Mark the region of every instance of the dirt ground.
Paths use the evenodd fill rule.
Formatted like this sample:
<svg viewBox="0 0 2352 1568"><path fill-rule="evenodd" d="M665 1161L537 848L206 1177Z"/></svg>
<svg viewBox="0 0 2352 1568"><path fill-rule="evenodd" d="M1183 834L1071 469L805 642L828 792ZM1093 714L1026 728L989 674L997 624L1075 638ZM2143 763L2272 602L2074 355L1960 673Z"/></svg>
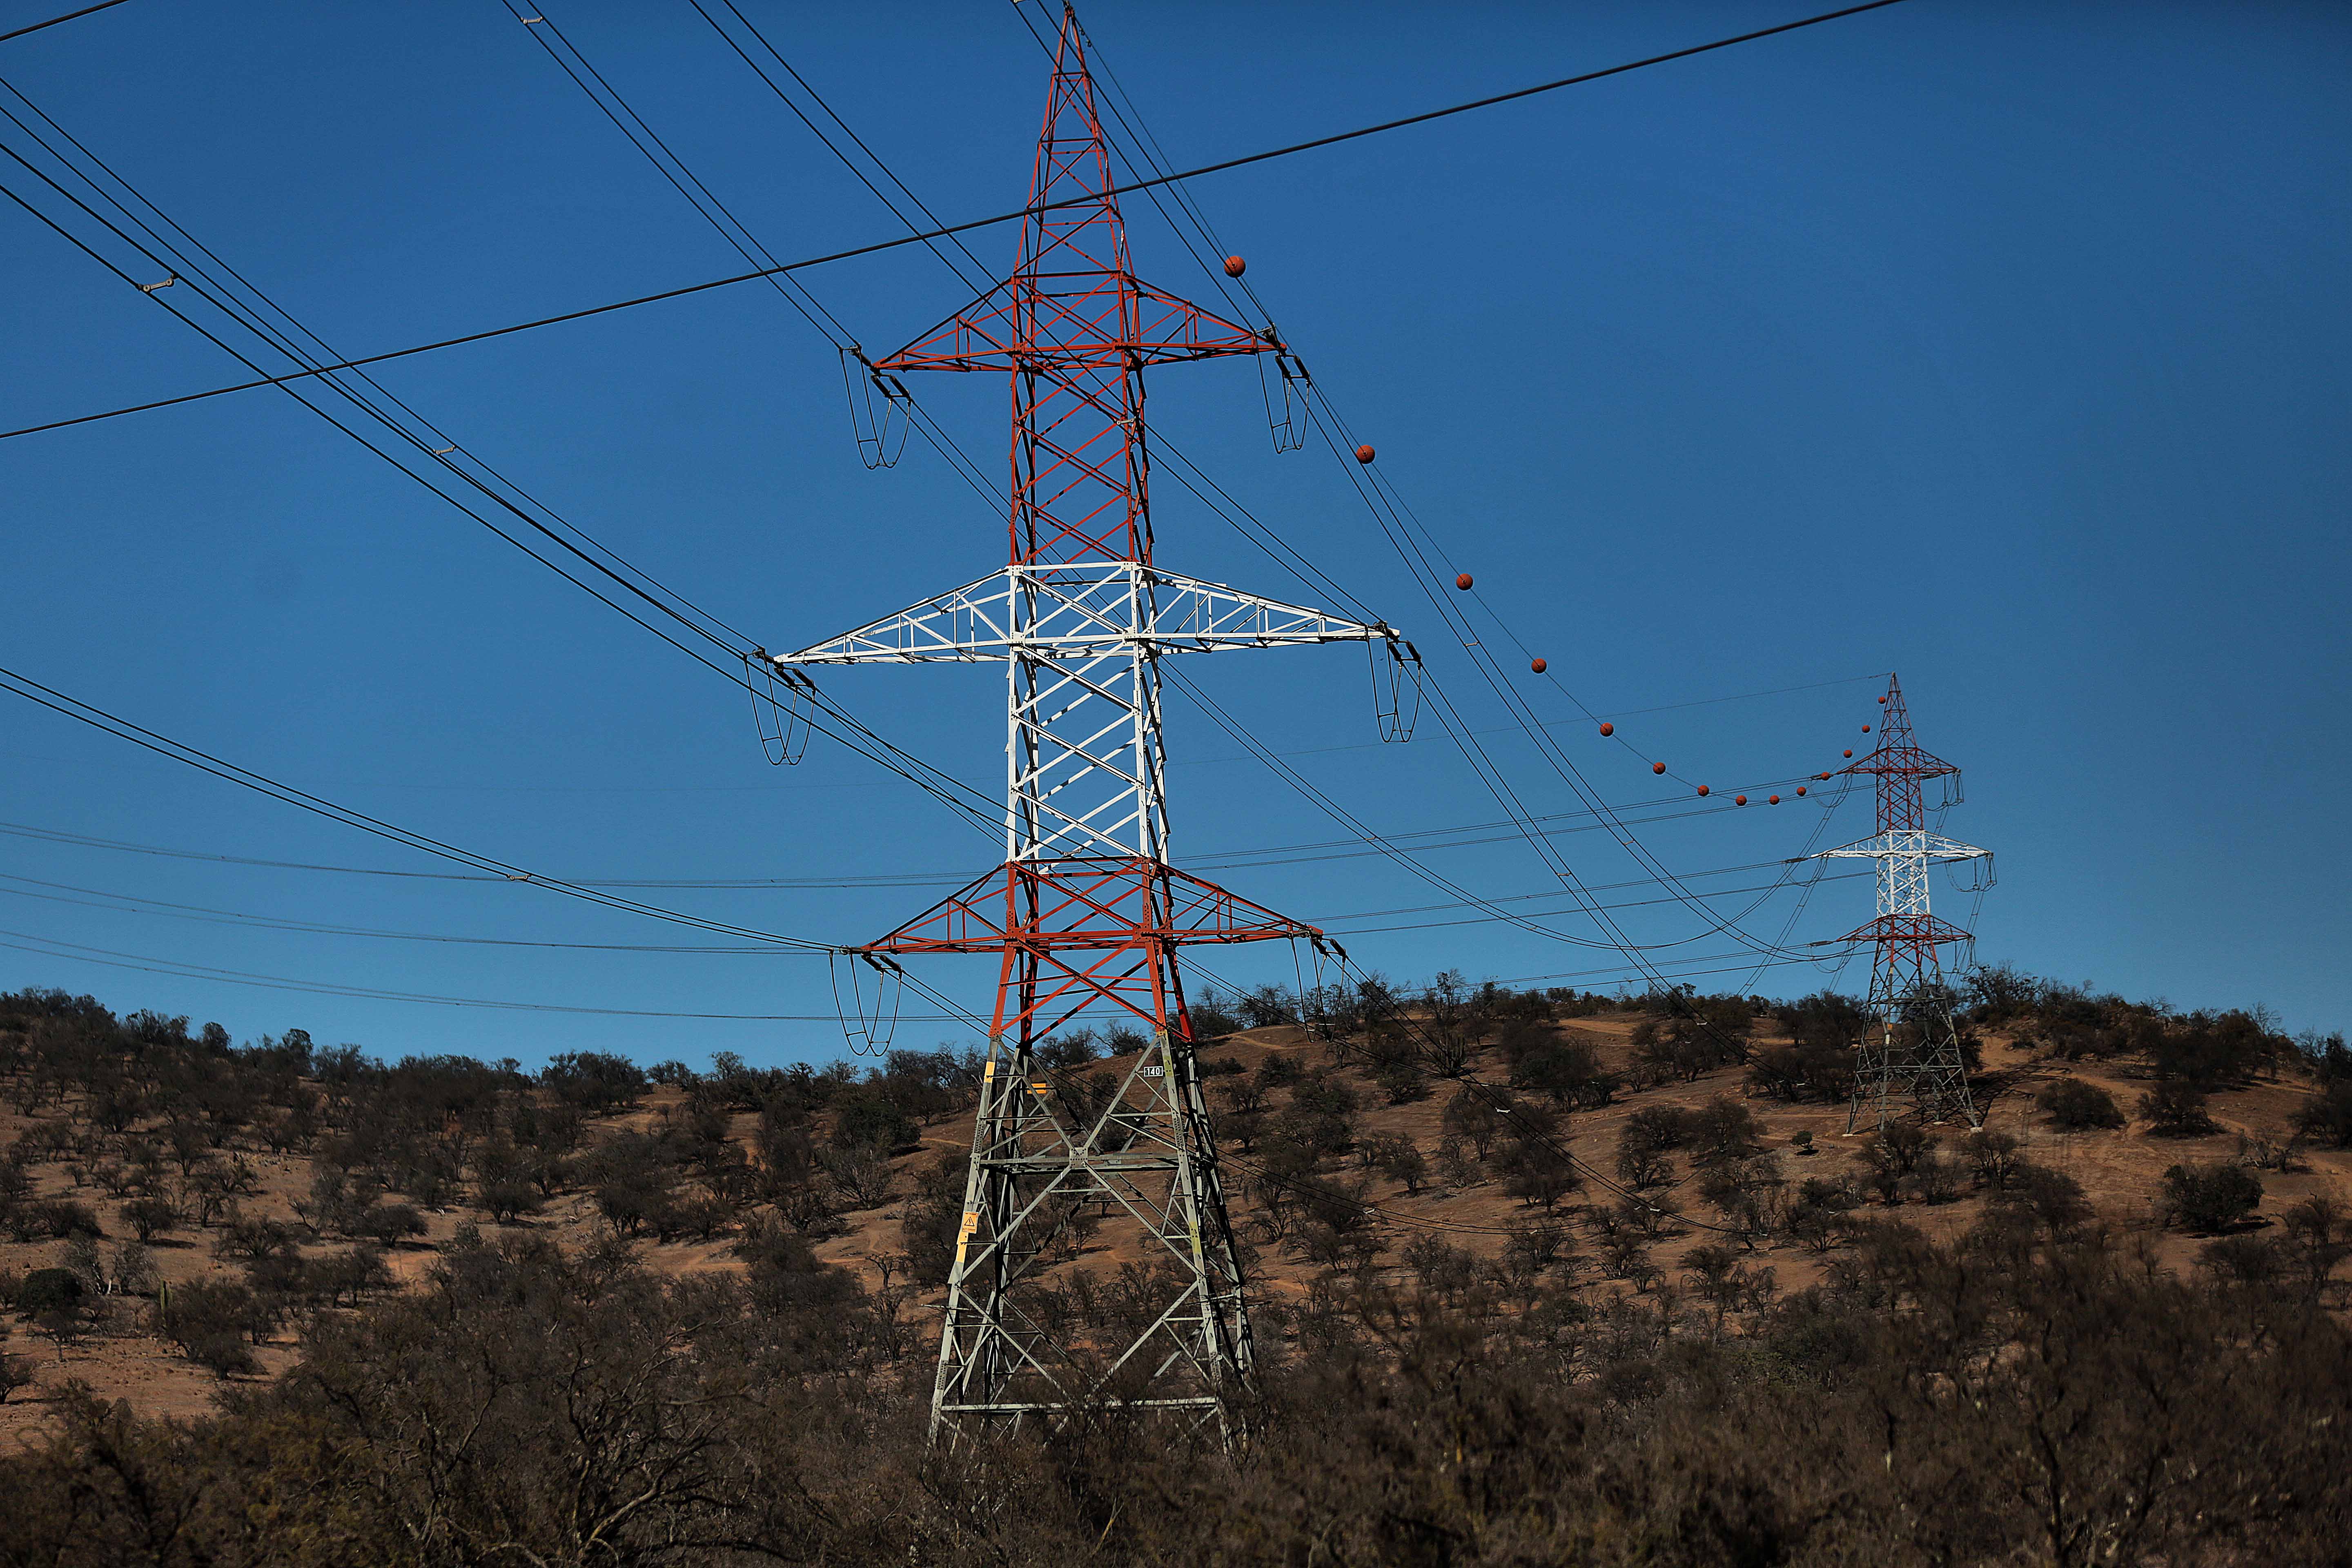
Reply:
<svg viewBox="0 0 2352 1568"><path fill-rule="evenodd" d="M2034 1091L2051 1078L2070 1074L2105 1088L2127 1111L2149 1085L2130 1061L2051 1063L1997 1037L1986 1041L1981 1110L1987 1128L2014 1135L2027 1158L2073 1176L2105 1223L2143 1235L2167 1267L2189 1270L2204 1241L2158 1226L2155 1207L2162 1172L2178 1162L2218 1163L2239 1157L2241 1133L2284 1137L2294 1108L2310 1091L2291 1079L2213 1094L2214 1133L2188 1139L2153 1137L2138 1121L2117 1131L2059 1132L2033 1107ZM72 1342L53 1344L23 1321L0 1319L11 1331L0 1349L29 1359L38 1380L0 1405L0 1442L37 1439L56 1393L72 1379L150 1415L195 1416L207 1411L223 1384L152 1331L152 1301L116 1297L104 1301L97 1330ZM1649 1104L1696 1105L1720 1094L1737 1097L1756 1115L1790 1181L1857 1170L1860 1136L1846 1134L1843 1106L1792 1105L1745 1093L1742 1068L1727 1068L1698 1080L1621 1094L1611 1107L1562 1117L1571 1152L1603 1173L1612 1172L1619 1131L1629 1115ZM1532 1213L1493 1181L1451 1189L1434 1173L1418 1194L1368 1170L1369 1199L1381 1209L1390 1266L1420 1221L1475 1255L1498 1257L1508 1227ZM897 1156L892 1201L846 1216L847 1231L818 1244L817 1255L879 1285L875 1259L901 1250L899 1224L917 1169L968 1148L970 1116L927 1126L920 1149ZM2352 1152L2301 1149L2284 1171L2263 1171L2263 1215L2273 1216L2304 1196L2326 1193L2352 1206ZM1426 1153L1435 1151L1448 1085L1437 1083L1427 1100L1393 1106L1358 1072L1339 1073L1363 1094L1362 1134L1411 1137ZM247 1151L260 1182L244 1212L290 1222L312 1176L308 1159ZM161 1276L171 1283L235 1275L236 1267L213 1251L217 1233L190 1227L152 1244ZM500 1230L464 1207L426 1212L427 1236L394 1248L389 1261L404 1283L421 1281L461 1223L477 1222L487 1237ZM1321 1063L1328 1047L1296 1029L1274 1028L1236 1036L1204 1053L1251 1067L1277 1053ZM551 1235L566 1247L587 1246L604 1228L589 1195L577 1192L512 1228ZM35 1196L69 1195L95 1206L110 1238L131 1236L119 1205L57 1163L33 1167ZM724 1238L704 1244L635 1243L648 1266L675 1274L737 1268ZM1255 1288L1263 1299L1298 1298L1317 1270L1291 1249L1261 1246ZM1958 1235L1980 1215L1985 1201L1964 1191L1956 1201L1885 1211L1936 1236ZM1823 1260L1791 1244L1766 1247L1749 1261L1769 1265L1783 1292L1818 1281ZM1573 1019L1612 1068L1625 1066L1633 1016ZM66 1243L0 1244L0 1268L22 1274L58 1263ZM1652 1256L1671 1278L1690 1248L1722 1237L1693 1225L1658 1242ZM593 1124L604 1130L654 1125L682 1100L676 1089L655 1089L636 1111ZM1061 1268L1108 1269L1139 1253L1106 1228L1103 1237ZM257 1349L263 1378L284 1371L299 1352L289 1336ZM1681 1182L1664 1195L1696 1219L1709 1215L1680 1165ZM1242 1234L1252 1235L1253 1204L1243 1182L1227 1193ZM0 1111L0 1141L18 1137L26 1119ZM1612 1195L1591 1186L1566 1200L1562 1210ZM1625 1288L1584 1272L1594 1293ZM748 1142L752 1118L738 1116L733 1135ZM1948 1146L1967 1131L1957 1126L1936 1129ZM1811 1152L1798 1151L1799 1132L1812 1133ZM1489 1078L1499 1070L1489 1055L1478 1067ZM1119 1072L1128 1063L1115 1058L1098 1065Z"/></svg>

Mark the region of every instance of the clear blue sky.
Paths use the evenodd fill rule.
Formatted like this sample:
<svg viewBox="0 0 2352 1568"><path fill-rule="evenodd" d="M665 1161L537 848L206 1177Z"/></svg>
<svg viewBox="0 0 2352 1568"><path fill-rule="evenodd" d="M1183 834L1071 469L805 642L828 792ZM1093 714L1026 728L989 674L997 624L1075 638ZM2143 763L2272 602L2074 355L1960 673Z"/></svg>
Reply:
<svg viewBox="0 0 2352 1568"><path fill-rule="evenodd" d="M1983 956L2190 1006L2269 1002L2294 1028L2352 1023L2345 838L2325 781L2346 771L2352 13L2331 5L1908 3L1878 14L1198 182L1194 192L1327 391L1497 614L1576 694L1685 778L1731 787L1828 767L1874 716L1873 672L1901 671L1926 745L1966 765L1969 795L1946 829L2000 855L1979 921ZM358 809L559 876L679 879L979 873L995 848L923 796L821 741L796 770L764 766L743 695L551 576L277 393L259 392L0 444L8 590L0 663ZM366 353L720 275L740 265L493 0L352 7L131 4L0 47L0 73L333 344ZM1003 524L922 447L881 474L856 459L834 351L757 284L399 363L385 384L586 529L772 647L799 647L996 565ZM828 1016L824 964L805 958L409 942L173 916L158 901L291 921L545 942L696 943L701 937L519 887L242 867L0 836L0 873L148 902L0 881L0 930L122 955L395 991L648 1011ZM1150 6L1098 0L1086 21L1177 162L1202 163L1789 19L1801 5ZM745 10L934 209L955 218L1002 211L1024 196L1045 65L1008 5L780 8ZM786 258L889 237L895 225L685 5L569 2L551 14L705 180ZM399 1053L838 1056L835 1026L504 1012L287 993L102 966L0 947L0 980ZM9 699L0 712L0 821L179 850L419 871L434 863L242 793ZM14 207L0 210L0 425L17 426L242 378L236 363ZM1325 452L1273 453L1252 369L1229 362L1159 374L1150 409L1167 437L1419 644L1474 724L1507 722ZM1377 745L1360 652L1334 648L1201 660L1192 673L1331 795L1389 834L1491 822L1500 814L1433 725L1408 747ZM1345 837L1179 696L1169 716L1179 859ZM828 688L897 742L992 790L1001 774L1001 684L982 670L879 669L837 675ZM1444 897L1376 856L1219 870L1237 892L1339 930L1472 919ZM1632 974L1623 961L1487 921L1350 936L1357 956L1399 975ZM845 942L880 933L937 895L907 886L643 895L759 927ZM906 249L806 276L871 350L892 348L962 302L944 268ZM1639 830L1666 863L1695 873L1800 853L1820 816L1794 805L1688 816ZM1306 592L1171 484L1155 507L1163 564L1293 598ZM1681 795L1532 682L1580 768L1616 803ZM992 472L1003 453L1002 387L944 377L917 390ZM1541 864L1508 839L1431 853L1428 864L1489 898L1543 892ZM1130 201L1139 269L1196 298L1211 286L1163 225ZM1665 961L1728 952L1671 901L1624 912ZM1795 935L1830 938L1868 917L1867 882L1823 883ZM1576 805L1521 738L1486 739L1535 811ZM1595 885L1641 874L1601 833L1559 839ZM1207 956L1227 978L1289 977L1286 953ZM977 1006L988 977L947 965L935 977ZM1783 994L1828 981L1801 966L1756 982ZM1870 830L1855 802L1820 842ZM1010 228L971 241L1004 270ZM1777 935L1787 894L1748 922Z"/></svg>

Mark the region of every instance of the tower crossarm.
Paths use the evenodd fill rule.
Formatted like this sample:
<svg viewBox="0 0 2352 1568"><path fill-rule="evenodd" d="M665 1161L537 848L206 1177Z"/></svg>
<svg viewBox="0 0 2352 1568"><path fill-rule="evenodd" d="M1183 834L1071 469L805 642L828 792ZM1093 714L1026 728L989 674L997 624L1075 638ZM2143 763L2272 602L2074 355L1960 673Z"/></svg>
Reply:
<svg viewBox="0 0 2352 1568"><path fill-rule="evenodd" d="M1992 852L1934 834L1915 830L1893 830L1842 847L1816 853L1811 858L1861 858L1878 859L1908 858L1935 861L1957 861L1990 858Z"/></svg>
<svg viewBox="0 0 2352 1568"><path fill-rule="evenodd" d="M1847 946L1866 943L1896 944L1920 951L1929 947L1971 942L1975 940L1971 932L1930 913L1885 913L1842 936L1813 944L1819 946Z"/></svg>
<svg viewBox="0 0 2352 1568"><path fill-rule="evenodd" d="M770 659L778 668L870 663L995 662L1015 658L1074 663L1129 653L1158 655L1400 638L1386 625L1362 623L1125 560L1052 565L1015 565L822 643Z"/></svg>
<svg viewBox="0 0 2352 1568"><path fill-rule="evenodd" d="M1043 864L1017 863L991 872L860 951L889 953L1001 952L1008 945L1037 952L1105 951L1107 930L1131 940L1148 937L1169 946L1320 938L1320 929L1297 922L1174 868L1130 857L1068 857Z"/></svg>
<svg viewBox="0 0 2352 1568"><path fill-rule="evenodd" d="M1237 325L1129 275L1102 273L1098 263L1078 258L1060 261L1072 271L1055 273L1055 258L1050 252L1040 266L996 287L909 345L877 363L885 373L929 369L964 372L1099 368L1113 372L1202 359L1279 351L1284 346L1272 332Z"/></svg>
<svg viewBox="0 0 2352 1568"><path fill-rule="evenodd" d="M1909 777L1920 780L1949 776L1961 771L1956 765L1912 743L1899 742L1881 747L1841 771L1858 777Z"/></svg>

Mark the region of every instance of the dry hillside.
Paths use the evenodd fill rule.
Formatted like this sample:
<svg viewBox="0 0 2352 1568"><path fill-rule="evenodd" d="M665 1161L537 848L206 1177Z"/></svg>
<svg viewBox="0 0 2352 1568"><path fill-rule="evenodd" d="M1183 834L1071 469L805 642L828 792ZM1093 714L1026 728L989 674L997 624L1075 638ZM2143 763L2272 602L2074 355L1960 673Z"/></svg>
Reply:
<svg viewBox="0 0 2352 1568"><path fill-rule="evenodd" d="M571 1251L623 1245L664 1273L734 1270L746 1232L793 1227L877 1296L899 1332L920 1339L939 1268L923 1257L970 1133L954 1072L939 1064L908 1094L833 1075L664 1074L651 1086L539 1079L469 1063L390 1069L281 1047L232 1052L156 1020L99 1019L0 1014L7 1071L0 1267L20 1388L0 1406L0 1429L37 1430L68 1381L148 1415L196 1415L224 1387L273 1375L295 1361L306 1321L419 1282L461 1231L551 1236ZM2046 1007L1981 1023L1975 1087L1988 1137L1940 1125L1895 1151L1846 1131L1839 1085L1773 1076L1806 1042L1791 1016L1751 1009L1745 1060L1663 1062L1675 1021L1634 1005L1504 996L1453 1005L1473 1077L1555 1116L1580 1174L1517 1176L1507 1136L1480 1150L1461 1085L1384 1059L1371 1030L1319 1038L1292 1026L1236 1031L1203 1052L1210 1098L1225 1125L1228 1193L1254 1263L1262 1337L1281 1338L1314 1282L1338 1269L1402 1274L1436 1268L1433 1239L1500 1269L1531 1247L1594 1297L1720 1285L1724 1275L1752 1301L1818 1282L1853 1217L1890 1213L1937 1236L1958 1236L2004 1203L2031 1202L2116 1230L2162 1265L2192 1272L2214 1240L2168 1211L2165 1173L2179 1165L2242 1168L2260 1182L2260 1203L2237 1234L2265 1237L2297 1203L2322 1197L2352 1213L2352 1151L2330 1144L2308 1056L2281 1041L2193 1070L2209 1131L2186 1112L2162 1131L2135 1109L2181 1077L2177 1040L2201 1025L2139 1010L2069 1026ZM2044 1090L2064 1078L2106 1091L2125 1124L2068 1131L2041 1106ZM1308 1096L1341 1126L1277 1176L1276 1157ZM1112 1268L1129 1255L1108 1226L1053 1264L1057 1275ZM62 1268L87 1287L69 1313L25 1299L29 1281ZM227 1341L193 1339L189 1313L221 1310L221 1291L244 1291ZM1643 1172L1620 1154L1680 1124ZM1127 1058L1066 1062L1065 1077L1122 1072ZM1564 1060L1573 1081L1547 1092L1541 1064ZM856 1121L884 1114L880 1142L860 1144Z"/></svg>

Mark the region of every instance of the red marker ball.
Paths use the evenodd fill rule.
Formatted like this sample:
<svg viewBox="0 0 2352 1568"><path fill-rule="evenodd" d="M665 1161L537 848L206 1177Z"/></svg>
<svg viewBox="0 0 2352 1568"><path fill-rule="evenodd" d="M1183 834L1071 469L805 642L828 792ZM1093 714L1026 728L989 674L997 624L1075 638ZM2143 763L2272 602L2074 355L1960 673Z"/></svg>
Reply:
<svg viewBox="0 0 2352 1568"><path fill-rule="evenodd" d="M1797 786L1796 793L1799 796L1807 795L1808 786Z"/></svg>
<svg viewBox="0 0 2352 1568"><path fill-rule="evenodd" d="M1224 258L1223 270L1228 277L1237 279L1243 276L1246 266L1244 258L1237 254Z"/></svg>
<svg viewBox="0 0 2352 1568"><path fill-rule="evenodd" d="M1653 771L1654 774L1662 774L1665 773L1666 769L1664 763L1660 762L1653 763Z"/></svg>
<svg viewBox="0 0 2352 1568"><path fill-rule="evenodd" d="M1547 661L1539 657L1532 659L1530 665L1530 668L1533 673L1539 675L1544 673L1548 668Z"/></svg>
<svg viewBox="0 0 2352 1568"><path fill-rule="evenodd" d="M1875 700L1879 705L1885 705L1887 700L1885 697L1882 695Z"/></svg>
<svg viewBox="0 0 2352 1568"><path fill-rule="evenodd" d="M1865 725L1862 727L1862 732L1866 734L1871 732L1871 726Z"/></svg>
<svg viewBox="0 0 2352 1568"><path fill-rule="evenodd" d="M1696 794L1701 796L1706 796L1709 793L1709 786L1705 784L1701 784L1696 787Z"/></svg>
<svg viewBox="0 0 2352 1568"><path fill-rule="evenodd" d="M1778 805L1780 802L1781 797L1778 794L1768 796L1768 804Z"/></svg>
<svg viewBox="0 0 2352 1568"><path fill-rule="evenodd" d="M1844 757L1850 758L1854 754L1851 749L1845 749L1843 753Z"/></svg>
<svg viewBox="0 0 2352 1568"><path fill-rule="evenodd" d="M1375 457L1375 449L1370 444L1363 444L1355 448L1355 455L1359 463L1368 465L1373 461Z"/></svg>
<svg viewBox="0 0 2352 1568"><path fill-rule="evenodd" d="M1470 574L1465 573L1457 575L1456 582L1457 590L1467 591L1473 586L1474 579Z"/></svg>
<svg viewBox="0 0 2352 1568"><path fill-rule="evenodd" d="M1743 806L1748 803L1747 795L1735 795L1735 805Z"/></svg>
<svg viewBox="0 0 2352 1568"><path fill-rule="evenodd" d="M1600 725L1599 733L1605 738L1613 734L1613 723L1604 721Z"/></svg>

